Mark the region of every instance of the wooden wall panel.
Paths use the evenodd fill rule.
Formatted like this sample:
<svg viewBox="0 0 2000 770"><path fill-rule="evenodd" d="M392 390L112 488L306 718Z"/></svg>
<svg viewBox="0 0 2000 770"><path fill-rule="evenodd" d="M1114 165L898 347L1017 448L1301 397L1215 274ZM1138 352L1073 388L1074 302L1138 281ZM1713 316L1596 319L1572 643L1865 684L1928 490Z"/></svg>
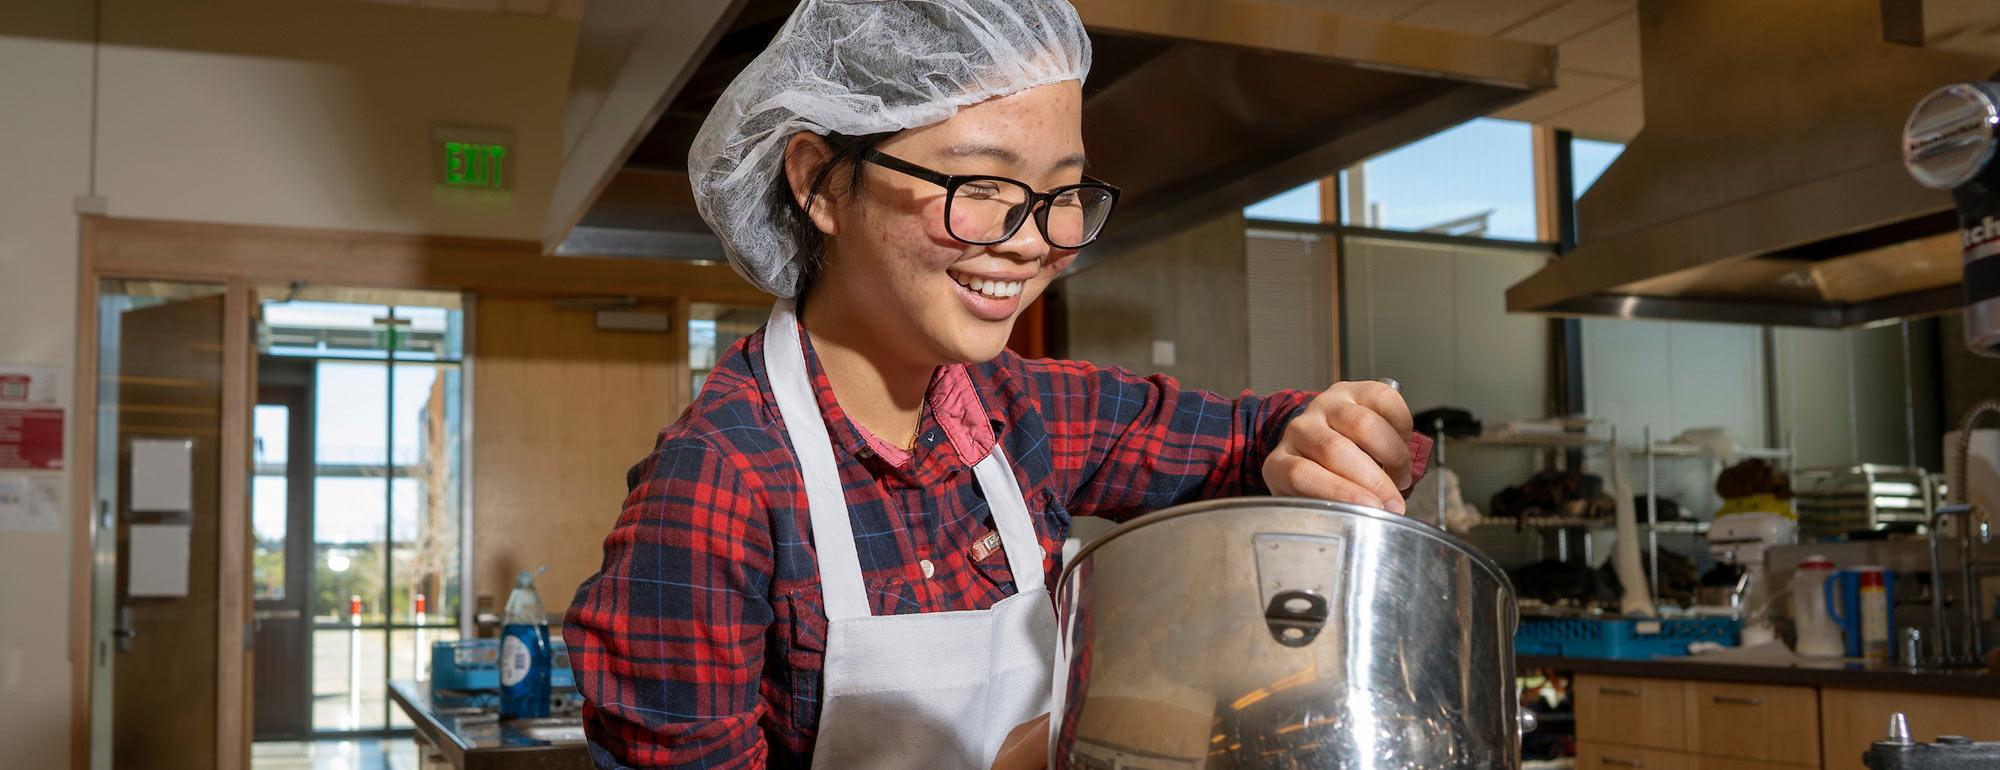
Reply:
<svg viewBox="0 0 2000 770"><path fill-rule="evenodd" d="M1823 688L1820 692L1822 759L1825 770L1865 770L1861 758L1872 743L1886 736L1890 713L1905 712L1914 739L1924 742L1934 741L1939 735L1962 735L1981 741L2000 741L2000 697L1982 698L1927 695L1904 692L1863 691Z"/></svg>
<svg viewBox="0 0 2000 770"><path fill-rule="evenodd" d="M471 596L491 595L499 612L519 570L548 566L537 587L554 623L559 623L579 584L601 565L603 540L618 516L626 491L625 472L649 452L659 429L673 420L688 401L690 384L686 358L686 302L673 303L673 333L598 331L591 311L558 308L547 299L483 297L477 301L474 356L472 360L474 493L472 519L475 584Z"/></svg>

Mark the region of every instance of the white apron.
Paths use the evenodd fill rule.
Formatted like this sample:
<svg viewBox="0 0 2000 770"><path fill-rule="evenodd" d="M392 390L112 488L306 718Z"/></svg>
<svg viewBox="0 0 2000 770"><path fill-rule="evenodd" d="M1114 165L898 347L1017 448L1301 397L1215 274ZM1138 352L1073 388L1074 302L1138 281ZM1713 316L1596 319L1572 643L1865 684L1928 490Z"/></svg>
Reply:
<svg viewBox="0 0 2000 770"><path fill-rule="evenodd" d="M764 356L772 388L801 466L829 627L821 709L813 766L817 770L875 769L886 770L988 769L1009 731L1048 710L1056 627L1052 599L1044 587L1043 558L1021 490L999 445L974 467L976 479L987 500L1018 591L987 610L871 616L851 524L827 428L812 390L791 300L778 302L766 330Z"/></svg>

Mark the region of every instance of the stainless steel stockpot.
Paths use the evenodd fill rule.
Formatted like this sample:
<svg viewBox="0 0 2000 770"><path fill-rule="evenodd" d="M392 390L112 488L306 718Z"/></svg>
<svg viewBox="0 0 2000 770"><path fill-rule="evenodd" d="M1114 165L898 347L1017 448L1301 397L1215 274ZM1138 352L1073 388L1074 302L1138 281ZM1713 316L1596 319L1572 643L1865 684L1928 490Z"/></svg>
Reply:
<svg viewBox="0 0 2000 770"><path fill-rule="evenodd" d="M1124 523L1082 549L1065 568L1056 595L1059 629L1052 767L1232 770L1247 768L1317 768L1351 770L1518 769L1521 719L1515 694L1513 644L1518 608L1511 584L1500 567L1461 540L1425 523L1366 507L1303 499L1243 498L1182 505Z"/></svg>

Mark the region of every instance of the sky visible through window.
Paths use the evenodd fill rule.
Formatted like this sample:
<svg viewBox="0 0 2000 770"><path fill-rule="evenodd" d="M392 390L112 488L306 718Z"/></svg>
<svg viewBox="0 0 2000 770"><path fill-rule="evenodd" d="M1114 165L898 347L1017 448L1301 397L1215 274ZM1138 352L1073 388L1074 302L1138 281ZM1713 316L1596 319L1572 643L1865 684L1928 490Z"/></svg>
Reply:
<svg viewBox="0 0 2000 770"><path fill-rule="evenodd" d="M1478 237L1525 241L1536 241L1532 129L1527 123L1479 118L1359 163L1366 203L1359 218L1348 216L1355 208L1347 199L1340 203L1345 224L1409 231L1430 231ZM1246 218L1311 223L1321 222L1319 182L1315 181L1246 207ZM1578 139L1572 141L1573 190L1579 197L1604 171L1624 148L1618 143ZM1342 172L1348 183L1343 198L1352 191L1351 171Z"/></svg>

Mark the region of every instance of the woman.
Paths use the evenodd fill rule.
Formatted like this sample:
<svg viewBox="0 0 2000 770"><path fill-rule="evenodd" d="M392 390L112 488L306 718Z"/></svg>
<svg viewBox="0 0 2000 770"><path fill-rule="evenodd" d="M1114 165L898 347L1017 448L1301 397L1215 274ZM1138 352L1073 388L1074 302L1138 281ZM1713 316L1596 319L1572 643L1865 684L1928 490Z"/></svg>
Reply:
<svg viewBox="0 0 2000 770"><path fill-rule="evenodd" d="M1116 202L1116 189L1085 176L1080 94L1091 51L1082 26L1065 0L807 0L716 105L693 145L689 171L699 207L745 278L780 298L767 327L724 352L694 403L629 475L631 490L598 574L581 587L564 626L594 758L600 766L886 768L987 768L1012 732L1047 710L1055 627L1049 592L1071 516L1128 517L1193 499L1269 492L1349 501L1400 511L1413 476L1409 410L1389 386L1343 382L1319 394L1291 392L1232 400L1121 370L1074 362L1022 359L1003 350L1016 318L1094 237ZM1046 727L1017 733L1008 757L1040 767Z"/></svg>

